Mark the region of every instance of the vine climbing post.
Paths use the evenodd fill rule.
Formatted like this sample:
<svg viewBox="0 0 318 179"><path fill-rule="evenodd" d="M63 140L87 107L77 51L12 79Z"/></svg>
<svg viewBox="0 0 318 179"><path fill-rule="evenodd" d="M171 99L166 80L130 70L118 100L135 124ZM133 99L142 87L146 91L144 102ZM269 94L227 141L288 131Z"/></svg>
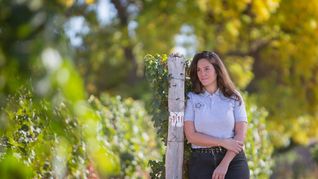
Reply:
<svg viewBox="0 0 318 179"><path fill-rule="evenodd" d="M168 101L169 115L167 147L166 152L165 167L166 179L182 179L182 171L184 147L184 134L183 130L184 110L184 95L185 73L185 61L184 57L178 54L170 54L168 58L168 68L169 80Z"/></svg>

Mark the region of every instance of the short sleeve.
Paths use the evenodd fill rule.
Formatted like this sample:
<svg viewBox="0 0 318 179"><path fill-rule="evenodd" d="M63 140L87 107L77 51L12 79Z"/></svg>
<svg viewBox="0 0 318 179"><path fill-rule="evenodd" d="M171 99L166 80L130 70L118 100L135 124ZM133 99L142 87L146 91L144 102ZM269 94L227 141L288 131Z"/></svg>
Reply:
<svg viewBox="0 0 318 179"><path fill-rule="evenodd" d="M243 121L247 122L247 117L245 105L244 101L241 95L240 94L241 102L236 100L235 99L234 108L234 114L235 122L238 122Z"/></svg>
<svg viewBox="0 0 318 179"><path fill-rule="evenodd" d="M184 121L194 121L194 114L193 101L193 97L191 92L187 94L187 98L188 96L186 103L184 118Z"/></svg>

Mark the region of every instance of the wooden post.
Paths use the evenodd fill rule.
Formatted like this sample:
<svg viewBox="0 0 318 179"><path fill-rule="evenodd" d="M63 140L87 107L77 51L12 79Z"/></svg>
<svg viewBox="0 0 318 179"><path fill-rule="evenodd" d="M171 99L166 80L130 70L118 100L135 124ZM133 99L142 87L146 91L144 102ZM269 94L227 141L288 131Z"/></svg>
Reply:
<svg viewBox="0 0 318 179"><path fill-rule="evenodd" d="M183 56L176 54L170 54L168 60L169 85L168 97L169 117L168 135L165 163L165 167L166 179L182 179L182 173L184 146L184 134L183 130L184 110L184 95L185 73L185 60Z"/></svg>

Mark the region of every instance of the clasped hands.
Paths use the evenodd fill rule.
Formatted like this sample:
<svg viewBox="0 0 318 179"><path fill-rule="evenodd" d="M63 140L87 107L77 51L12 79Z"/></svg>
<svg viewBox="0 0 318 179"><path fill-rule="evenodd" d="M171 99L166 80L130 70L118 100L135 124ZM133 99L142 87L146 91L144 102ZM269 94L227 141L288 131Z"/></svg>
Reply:
<svg viewBox="0 0 318 179"><path fill-rule="evenodd" d="M221 146L227 149L228 150L232 151L236 154L237 154L242 151L243 147L244 147L244 143L241 141L240 141L233 139L224 139L226 140L222 140Z"/></svg>

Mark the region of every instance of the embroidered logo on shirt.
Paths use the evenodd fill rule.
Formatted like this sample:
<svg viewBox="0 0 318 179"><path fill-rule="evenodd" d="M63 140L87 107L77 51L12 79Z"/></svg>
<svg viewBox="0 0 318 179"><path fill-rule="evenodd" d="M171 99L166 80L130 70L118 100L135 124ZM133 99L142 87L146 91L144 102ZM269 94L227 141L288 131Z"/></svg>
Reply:
<svg viewBox="0 0 318 179"><path fill-rule="evenodd" d="M196 103L195 106L195 108L200 109L205 106L203 105L205 104L200 103Z"/></svg>

